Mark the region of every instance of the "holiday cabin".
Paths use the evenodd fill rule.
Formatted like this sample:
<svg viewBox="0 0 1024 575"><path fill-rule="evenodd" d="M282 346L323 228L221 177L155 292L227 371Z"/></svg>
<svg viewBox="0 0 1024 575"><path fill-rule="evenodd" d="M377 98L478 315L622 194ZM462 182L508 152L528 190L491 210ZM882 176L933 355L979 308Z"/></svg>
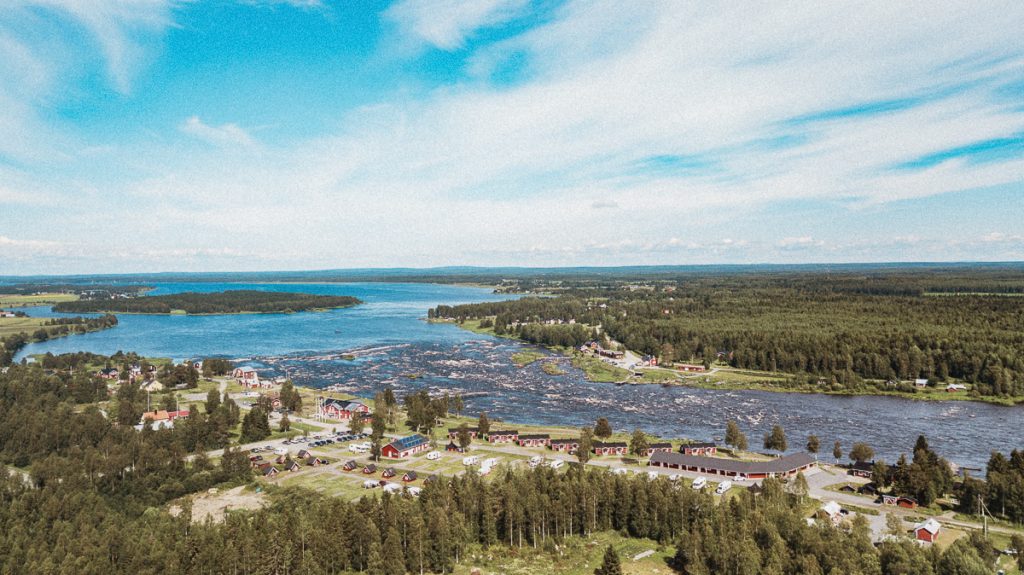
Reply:
<svg viewBox="0 0 1024 575"><path fill-rule="evenodd" d="M396 459L409 457L413 455L430 449L429 439L419 434L415 434L394 441L384 446L381 453L383 457Z"/></svg>

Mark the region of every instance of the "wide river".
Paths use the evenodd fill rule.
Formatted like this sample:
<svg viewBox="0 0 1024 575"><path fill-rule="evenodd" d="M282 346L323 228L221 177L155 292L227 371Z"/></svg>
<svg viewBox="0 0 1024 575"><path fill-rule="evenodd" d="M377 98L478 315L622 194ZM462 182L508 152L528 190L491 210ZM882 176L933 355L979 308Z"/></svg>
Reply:
<svg viewBox="0 0 1024 575"><path fill-rule="evenodd" d="M657 435L707 440L724 434L725 421L736 420L754 447L776 422L784 427L792 450L801 449L809 433L820 436L823 454L830 454L833 441L840 440L846 452L854 441L865 441L889 462L910 449L920 433L943 455L962 465L983 468L991 451L1024 447L1024 409L969 402L926 402L884 397L843 397L822 395L646 386L619 386L586 382L581 373L559 358L566 375L550 376L541 370L540 361L520 370L510 362L511 354L528 346L516 342L477 335L447 324L429 324L423 320L427 309L437 305L504 299L484 289L432 284L259 284L163 283L152 294L233 289L256 289L359 296L365 303L357 307L320 313L204 316L119 316L119 325L112 329L29 345L20 356L48 352L59 353L82 350L105 354L121 350L178 360L214 355L247 361L272 373L289 375L299 384L315 387L334 385L366 398L388 385L400 393L421 389L468 393L466 412L474 415L483 409L491 417L511 422L583 426L605 415L617 429L640 428ZM25 309L32 315L60 315L39 307Z"/></svg>

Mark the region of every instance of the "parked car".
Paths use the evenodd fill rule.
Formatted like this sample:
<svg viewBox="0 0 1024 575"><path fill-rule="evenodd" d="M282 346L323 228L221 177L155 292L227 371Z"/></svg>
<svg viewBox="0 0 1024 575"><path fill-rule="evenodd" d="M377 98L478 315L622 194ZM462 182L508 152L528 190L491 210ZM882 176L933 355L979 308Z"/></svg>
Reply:
<svg viewBox="0 0 1024 575"><path fill-rule="evenodd" d="M692 488L696 490L700 490L705 488L707 484L707 480L706 477L701 476L697 478L692 482Z"/></svg>

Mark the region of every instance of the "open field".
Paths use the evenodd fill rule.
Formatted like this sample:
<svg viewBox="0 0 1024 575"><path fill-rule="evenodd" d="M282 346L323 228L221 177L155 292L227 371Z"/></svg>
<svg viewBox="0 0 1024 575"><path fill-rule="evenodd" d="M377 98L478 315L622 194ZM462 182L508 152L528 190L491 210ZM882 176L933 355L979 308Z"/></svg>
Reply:
<svg viewBox="0 0 1024 575"><path fill-rule="evenodd" d="M17 318L0 318L0 338L18 333L24 332L30 334L40 328L47 320L43 318L34 318L30 317L24 318L19 317Z"/></svg>
<svg viewBox="0 0 1024 575"><path fill-rule="evenodd" d="M18 294L0 294L0 308L32 306L54 304L64 302L77 301L80 297L76 294L54 293L24 295Z"/></svg>
<svg viewBox="0 0 1024 575"><path fill-rule="evenodd" d="M667 560L674 556L675 546L664 547L649 539L630 539L613 532L600 532L588 538L570 537L551 551L526 547L516 548L493 546L485 550L475 546L467 549L465 560L454 568L454 575L469 575L477 568L481 575L544 575L552 573L571 575L590 575L600 566L606 547L611 543L620 557L623 573L630 575L654 575L675 573L668 567ZM638 561L632 558L643 555Z"/></svg>

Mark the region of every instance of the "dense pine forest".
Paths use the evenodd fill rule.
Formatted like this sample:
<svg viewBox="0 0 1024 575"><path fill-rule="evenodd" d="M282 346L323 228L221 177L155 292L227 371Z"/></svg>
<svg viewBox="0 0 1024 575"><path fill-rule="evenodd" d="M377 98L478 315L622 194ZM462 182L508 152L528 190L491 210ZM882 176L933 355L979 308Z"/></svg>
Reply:
<svg viewBox="0 0 1024 575"><path fill-rule="evenodd" d="M212 293L197 293L193 292L123 299L85 300L58 303L54 307L54 311L72 313L95 312L153 314L168 314L179 311L191 314L270 313L288 313L324 309L349 307L362 303L357 298L349 296L335 296L317 295L289 292L271 292L252 290L232 290Z"/></svg>
<svg viewBox="0 0 1024 575"><path fill-rule="evenodd" d="M800 481L786 485L769 479L758 496L748 492L717 505L710 495L641 476L622 476L598 469L504 471L487 480L470 474L429 483L417 500L404 496L365 497L356 503L295 489L274 490L271 505L258 511L232 511L223 523L191 523L187 507L178 517L168 514L166 505L184 495L252 480L246 454L228 449L215 464L203 452L226 444L225 427L238 421L229 397L206 407L210 413L194 412L173 429L136 431L130 426L142 409L137 387L124 383L114 399L116 416L106 416L92 402L106 396L105 384L83 370L45 369L40 365L14 365L0 375L0 487L0 572L13 574L338 573L366 572L376 575L447 572L493 546L534 549L555 554L564 540L613 530L624 536L651 539L675 549L670 567L679 573L860 574L892 575L910 573L944 575L991 572L997 553L979 533L960 540L944 551L922 548L903 537L873 547L864 518L855 519L849 528L835 528L828 521L806 522L818 504L806 498ZM1020 453L993 472L1007 475L998 489L1020 490ZM102 359L89 353L53 357L48 365L68 368ZM926 465L932 456L921 439L912 465Z"/></svg>
<svg viewBox="0 0 1024 575"><path fill-rule="evenodd" d="M997 396L1024 396L1024 296L1024 273L1013 269L965 274L907 271L872 274L777 274L717 276L679 281L612 283L597 287L562 282L550 289L554 297L529 297L513 301L437 307L428 313L433 319L481 319L499 333L507 333L537 344L577 346L598 335L617 341L629 349L660 357L662 362L695 361L709 364L721 360L736 368L803 374L838 388L863 386L865 379L881 384L925 377L934 383L961 381L973 384L975 394Z"/></svg>

